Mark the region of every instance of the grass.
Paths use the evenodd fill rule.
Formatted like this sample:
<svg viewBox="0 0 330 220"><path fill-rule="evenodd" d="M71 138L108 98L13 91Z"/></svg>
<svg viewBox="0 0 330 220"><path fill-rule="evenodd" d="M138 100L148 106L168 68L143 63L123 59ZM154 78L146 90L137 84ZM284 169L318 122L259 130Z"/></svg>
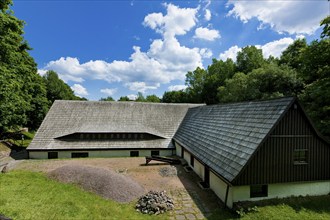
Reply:
<svg viewBox="0 0 330 220"><path fill-rule="evenodd" d="M8 139L8 141L18 146L26 148L27 147L28 147L34 137L35 133L36 132L21 132L21 135L15 139ZM22 139L22 135L24 139L23 141Z"/></svg>
<svg viewBox="0 0 330 220"><path fill-rule="evenodd" d="M134 208L134 203L126 204L122 204L112 201L106 200L94 194L86 192L76 186L57 182L48 178L42 173L26 171L14 171L4 174L0 174L0 213L8 217L15 219L116 219L169 219L169 214L157 216L144 215L136 212ZM325 196L309 197L295 197L284 199L275 199L262 201L255 203L250 203L244 204L244 208L257 206L254 211L244 212L241 219L246 220L257 219L295 219L300 220L309 219L330 219L330 195ZM238 215L227 209L219 209L207 219L215 220L226 219L237 219Z"/></svg>
<svg viewBox="0 0 330 220"><path fill-rule="evenodd" d="M120 204L116 202L104 199L94 194L82 190L76 186L69 184L60 183L47 178L44 174L35 172L23 171L15 171L4 174L0 174L0 213L8 217L15 219L153 219L156 217L141 214L136 212L134 208L134 203L126 204ZM161 216L157 216L157 219L164 219L168 216L166 214Z"/></svg>

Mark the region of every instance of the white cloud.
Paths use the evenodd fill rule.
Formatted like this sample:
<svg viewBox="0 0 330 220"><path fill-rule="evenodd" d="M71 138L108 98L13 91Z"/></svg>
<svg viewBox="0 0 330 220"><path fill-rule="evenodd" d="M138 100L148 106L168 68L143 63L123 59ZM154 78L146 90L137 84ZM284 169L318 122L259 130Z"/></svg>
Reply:
<svg viewBox="0 0 330 220"><path fill-rule="evenodd" d="M130 100L136 100L137 99L137 95L133 94L129 94L131 95L127 95L127 96L129 99Z"/></svg>
<svg viewBox="0 0 330 220"><path fill-rule="evenodd" d="M109 96L113 96L117 91L117 88L112 89L108 88L104 88L106 89L101 89L100 92L105 94Z"/></svg>
<svg viewBox="0 0 330 220"><path fill-rule="evenodd" d="M270 42L262 46L260 46L258 47L262 49L264 58L268 58L271 55L275 57L280 57L282 53L288 46L294 42L295 41L291 38L282 38L282 39Z"/></svg>
<svg viewBox="0 0 330 220"><path fill-rule="evenodd" d="M171 4L163 4L166 8L166 13L153 13L146 16L143 23L145 26L155 30L161 34L161 38L152 41L147 51L142 51L139 46L133 46L133 52L128 60L116 60L109 62L98 60L91 60L82 64L76 57L62 57L57 60L49 62L43 69L39 70L40 73L47 70L55 70L59 75L59 77L65 81L71 81L80 83L87 79L100 80L104 80L110 83L115 82L121 82L132 91L143 91L155 89L159 87L163 84L169 83L174 80L184 80L187 72L203 66L202 61L203 58L208 58L212 56L212 51L206 48L192 48L181 45L176 36L185 34L196 26L197 19L196 15L199 8L180 8Z"/></svg>
<svg viewBox="0 0 330 220"><path fill-rule="evenodd" d="M210 21L211 19L211 13L209 9L206 9L205 12L204 18L206 21Z"/></svg>
<svg viewBox="0 0 330 220"><path fill-rule="evenodd" d="M177 35L183 35L187 33L190 29L196 25L197 20L196 15L199 8L180 8L172 4L168 4L164 4L167 9L167 13L165 16L161 13L152 13L146 16L143 23L144 25L149 27L164 35L164 37L173 37Z"/></svg>
<svg viewBox="0 0 330 220"><path fill-rule="evenodd" d="M158 88L159 88L160 84L158 83L157 83L153 85L148 85L144 82L133 82L129 83L126 83L125 85L129 90L133 91L142 92L140 93L145 93L146 90L154 90Z"/></svg>
<svg viewBox="0 0 330 220"><path fill-rule="evenodd" d="M172 85L168 87L168 90L171 91L177 91L186 89L188 87L185 85Z"/></svg>
<svg viewBox="0 0 330 220"><path fill-rule="evenodd" d="M238 52L241 51L241 48L240 48L236 45L229 48L229 49L219 55L219 57L220 59L225 61L226 60L229 58L233 60L234 61L236 61L236 57Z"/></svg>
<svg viewBox="0 0 330 220"><path fill-rule="evenodd" d="M266 43L265 45L256 45L257 48L262 49L264 58L268 58L271 55L275 57L280 57L282 53L288 46L294 42L294 39L290 38L283 38L281 39ZM243 49L236 45L231 47L227 50L219 55L220 60L225 60L230 57L233 61L237 61L236 60L237 53L241 51Z"/></svg>
<svg viewBox="0 0 330 220"><path fill-rule="evenodd" d="M71 88L74 92L76 95L81 97L82 96L87 96L88 94L87 89L81 85L79 84L73 84L75 85L71 86Z"/></svg>
<svg viewBox="0 0 330 220"><path fill-rule="evenodd" d="M228 14L230 16L234 16L240 19L241 21L246 22L253 18L257 18L261 23L260 27L268 25L279 33L286 32L290 34L313 34L319 27L319 22L329 14L329 3L326 1L277 1L273 0L255 1L245 1L229 0L228 5L233 7Z"/></svg>
<svg viewBox="0 0 330 220"><path fill-rule="evenodd" d="M195 30L195 36L193 37L206 40L210 41L214 41L215 39L220 38L220 36L219 31L206 28L200 27Z"/></svg>

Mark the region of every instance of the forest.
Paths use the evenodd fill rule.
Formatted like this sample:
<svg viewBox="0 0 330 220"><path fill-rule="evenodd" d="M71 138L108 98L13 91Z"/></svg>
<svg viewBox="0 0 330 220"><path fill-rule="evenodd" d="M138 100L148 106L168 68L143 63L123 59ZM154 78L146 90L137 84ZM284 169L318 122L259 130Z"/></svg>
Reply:
<svg viewBox="0 0 330 220"><path fill-rule="evenodd" d="M285 50L279 58L272 57L264 58L261 50L252 45L244 47L241 51L237 53L236 62L229 58L225 61L215 59L206 69L199 67L186 74L186 89L179 91L168 91L164 93L162 98L152 95L144 96L140 93L135 101L150 102L179 103L202 103L211 104L268 99L286 96L297 96L304 107L308 115L322 134L329 137L330 129L330 15L320 22L323 29L320 38L307 43L305 39L298 39ZM51 70L42 76L38 74L37 64L29 53L31 49L23 35L25 22L15 17L10 7L12 0L2 0L0 4L0 110L0 133L7 131L13 131L23 127L27 127L32 130L37 130L53 102L58 99L65 100L86 100L88 99L76 96L71 88L65 82L61 80L56 72ZM115 101L112 97L100 98L100 101ZM119 101L129 101L128 96L120 97Z"/></svg>

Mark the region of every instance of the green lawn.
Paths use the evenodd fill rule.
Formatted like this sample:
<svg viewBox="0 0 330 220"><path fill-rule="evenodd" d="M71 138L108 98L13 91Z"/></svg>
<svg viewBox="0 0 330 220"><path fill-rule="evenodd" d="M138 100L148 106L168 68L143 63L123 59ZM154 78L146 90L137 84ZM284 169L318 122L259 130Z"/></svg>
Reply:
<svg viewBox="0 0 330 220"><path fill-rule="evenodd" d="M0 174L0 213L10 218L17 219L152 219L155 217L137 213L134 208L134 203L128 204L120 204L113 201L109 201L91 193L86 192L73 185L60 183L49 179L41 173L22 171L14 171L4 174ZM156 219L165 219L167 215L161 215Z"/></svg>
<svg viewBox="0 0 330 220"><path fill-rule="evenodd" d="M23 171L15 171L4 174L0 174L0 214L16 219L116 219L168 219L169 215L167 214L156 216L145 215L138 213L134 210L134 202L129 204L122 204L112 201L106 200L96 195L84 191L73 185L61 183L49 179L42 173ZM248 212L241 217L246 220L253 219L295 219L299 220L330 219L330 196L325 196L298 198L278 199L260 202L257 206L257 211ZM237 219L237 216L228 210L220 209L208 218L213 220L228 219Z"/></svg>

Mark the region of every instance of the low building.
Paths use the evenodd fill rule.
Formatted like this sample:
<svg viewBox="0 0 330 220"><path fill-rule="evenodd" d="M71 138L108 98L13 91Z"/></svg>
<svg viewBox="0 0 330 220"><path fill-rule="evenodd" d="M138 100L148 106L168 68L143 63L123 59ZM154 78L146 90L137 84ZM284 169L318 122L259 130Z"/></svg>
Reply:
<svg viewBox="0 0 330 220"><path fill-rule="evenodd" d="M202 106L189 109L183 121L174 137L177 155L183 157L193 169L203 179L203 185L209 186L228 207L232 207L234 202L304 195L325 195L330 193L330 145L315 129L299 103L295 98L281 98L267 101L246 102L220 105Z"/></svg>
<svg viewBox="0 0 330 220"><path fill-rule="evenodd" d="M172 104L150 103L128 102L109 102L105 101L101 102L87 101L63 101L55 101L37 132L33 140L27 149L31 159L91 157L116 157L145 156L156 155L167 156L175 154L175 149L172 142L172 138L187 112L188 108L199 106L195 104Z"/></svg>

